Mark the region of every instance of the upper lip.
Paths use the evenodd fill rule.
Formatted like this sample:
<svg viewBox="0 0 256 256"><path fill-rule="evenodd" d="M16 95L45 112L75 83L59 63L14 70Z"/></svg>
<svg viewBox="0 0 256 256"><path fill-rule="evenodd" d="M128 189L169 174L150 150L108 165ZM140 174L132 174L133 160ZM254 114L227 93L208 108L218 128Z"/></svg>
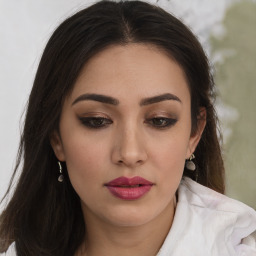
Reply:
<svg viewBox="0 0 256 256"><path fill-rule="evenodd" d="M121 176L123 177L119 177L103 185L108 186L126 186L143 185L153 185L153 183L139 176L132 177L132 178L125 177Z"/></svg>

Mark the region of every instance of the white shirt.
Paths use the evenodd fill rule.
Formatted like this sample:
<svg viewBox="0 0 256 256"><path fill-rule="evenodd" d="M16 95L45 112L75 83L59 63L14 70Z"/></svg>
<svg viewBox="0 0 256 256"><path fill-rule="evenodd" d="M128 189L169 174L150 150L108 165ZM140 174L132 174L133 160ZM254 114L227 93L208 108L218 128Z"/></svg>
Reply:
<svg viewBox="0 0 256 256"><path fill-rule="evenodd" d="M256 256L256 211L242 203L227 197L197 183L188 178L184 178L181 182L178 191L178 201L172 226L157 256L246 256Z"/></svg>
<svg viewBox="0 0 256 256"><path fill-rule="evenodd" d="M183 178L178 190L178 200L173 223L171 228L157 256L256 256L256 211L242 203L227 197L197 183L188 178ZM2 256L16 256L13 243L5 254L0 254Z"/></svg>

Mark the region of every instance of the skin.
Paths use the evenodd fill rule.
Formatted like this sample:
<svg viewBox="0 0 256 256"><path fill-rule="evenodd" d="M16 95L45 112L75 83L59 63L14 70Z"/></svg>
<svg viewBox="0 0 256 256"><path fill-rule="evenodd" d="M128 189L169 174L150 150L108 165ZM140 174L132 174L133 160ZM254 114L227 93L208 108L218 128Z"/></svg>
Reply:
<svg viewBox="0 0 256 256"><path fill-rule="evenodd" d="M205 125L205 121L200 121L197 133L191 136L191 122L190 95L187 82L180 66L164 53L152 45L140 44L129 44L125 46L112 46L104 50L89 60L84 67L77 81L71 94L64 103L60 120L59 133L55 132L51 140L52 146L58 159L66 162L69 177L73 186L80 198L87 231L87 237L84 244L76 255L105 255L106 251L110 255L155 255L160 248L172 224L175 211L175 194L181 180L185 162L195 150ZM131 177L140 176L150 181L154 184L149 192L137 200L123 200L112 195L104 184L120 176ZM88 93L110 96L116 99L119 103L115 105L91 100L83 100L80 96ZM170 99L145 105L140 104L143 99L167 93L175 95L178 99ZM96 129L88 126L88 117L102 118L97 120L90 119L89 124L101 126ZM170 120L172 125L165 126Z"/></svg>

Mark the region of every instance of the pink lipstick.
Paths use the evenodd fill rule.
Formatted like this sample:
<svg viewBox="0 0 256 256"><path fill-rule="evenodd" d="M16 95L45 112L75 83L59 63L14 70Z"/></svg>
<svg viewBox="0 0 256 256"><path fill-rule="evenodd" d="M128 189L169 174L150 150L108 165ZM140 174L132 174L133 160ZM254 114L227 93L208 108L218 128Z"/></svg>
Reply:
<svg viewBox="0 0 256 256"><path fill-rule="evenodd" d="M104 184L113 195L124 200L135 200L140 198L148 192L149 192L152 187L154 184L151 182L141 177L137 176L131 178L124 177L120 177L109 182L105 184Z"/></svg>

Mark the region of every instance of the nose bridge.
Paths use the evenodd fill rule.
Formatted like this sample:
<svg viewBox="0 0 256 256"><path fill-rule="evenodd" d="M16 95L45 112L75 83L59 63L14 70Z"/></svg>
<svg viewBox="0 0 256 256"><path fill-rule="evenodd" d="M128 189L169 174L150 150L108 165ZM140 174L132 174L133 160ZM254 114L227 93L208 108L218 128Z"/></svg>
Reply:
<svg viewBox="0 0 256 256"><path fill-rule="evenodd" d="M147 156L146 152L145 145L143 142L143 133L138 126L138 124L134 122L127 122L119 128L119 134L116 148L115 157L116 161L120 164L121 163L127 166L135 166L139 164L141 164L146 160Z"/></svg>
<svg viewBox="0 0 256 256"><path fill-rule="evenodd" d="M138 138L139 137L138 134L139 133L137 128L134 124L133 126L129 125L131 126L125 127L123 129L122 136L121 145L122 151L127 154L128 153L137 152L139 148L140 144Z"/></svg>

